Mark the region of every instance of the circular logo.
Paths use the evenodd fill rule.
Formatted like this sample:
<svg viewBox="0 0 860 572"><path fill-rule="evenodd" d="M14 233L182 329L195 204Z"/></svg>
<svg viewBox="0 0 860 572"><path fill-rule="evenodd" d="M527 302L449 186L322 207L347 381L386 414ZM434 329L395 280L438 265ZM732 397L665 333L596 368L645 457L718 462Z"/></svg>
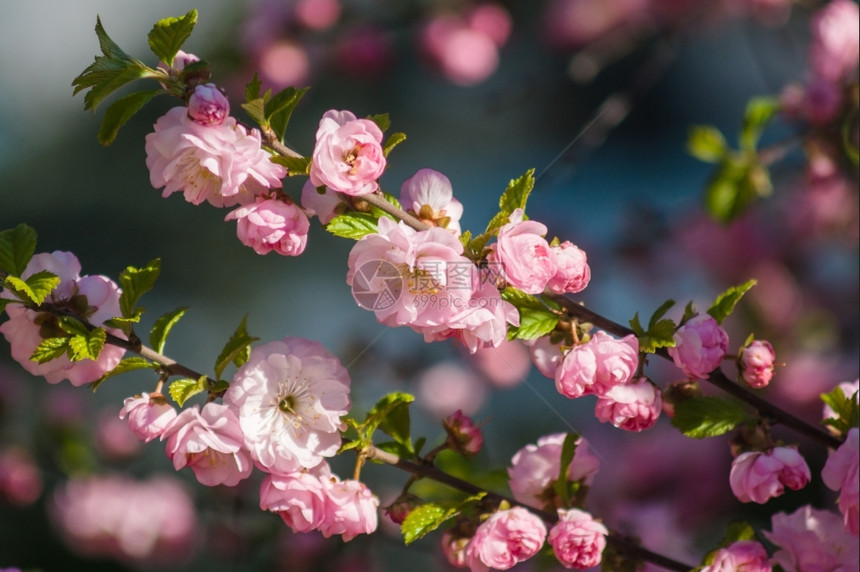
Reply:
<svg viewBox="0 0 860 572"><path fill-rule="evenodd" d="M367 262L358 267L353 277L352 286L352 293L356 302L360 307L373 311L384 310L390 308L399 300L404 288L404 279L398 267L384 260L377 260Z"/></svg>

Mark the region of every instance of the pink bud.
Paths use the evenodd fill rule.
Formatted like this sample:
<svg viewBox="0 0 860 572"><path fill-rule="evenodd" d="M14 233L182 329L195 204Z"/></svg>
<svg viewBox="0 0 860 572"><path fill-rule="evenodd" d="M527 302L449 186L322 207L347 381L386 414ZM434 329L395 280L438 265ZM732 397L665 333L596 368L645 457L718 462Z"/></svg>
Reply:
<svg viewBox="0 0 860 572"><path fill-rule="evenodd" d="M703 314L692 318L679 328L674 335L675 347L668 348L668 352L678 367L686 374L692 378L707 379L709 373L718 367L726 354L728 346L728 336L713 317L707 314Z"/></svg>
<svg viewBox="0 0 860 572"><path fill-rule="evenodd" d="M766 341L754 340L750 345L742 349L739 358L739 365L744 381L752 387L757 388L762 388L768 385L773 376L775 355L772 345Z"/></svg>
<svg viewBox="0 0 860 572"><path fill-rule="evenodd" d="M196 86L188 102L188 111L189 115L197 124L204 125L221 125L229 114L229 102L227 98L224 94L215 84L209 83Z"/></svg>
<svg viewBox="0 0 860 572"><path fill-rule="evenodd" d="M483 445L484 439L482 432L473 422L468 416L463 415L462 410L457 410L443 421L443 425L449 436L448 442L454 450L464 455L469 456L477 454Z"/></svg>
<svg viewBox="0 0 860 572"><path fill-rule="evenodd" d="M395 523L399 525L403 523L408 515L417 507L422 505L423 501L418 497L410 493L400 495L390 506L384 508L385 514Z"/></svg>
<svg viewBox="0 0 860 572"><path fill-rule="evenodd" d="M811 477L809 467L796 448L776 447L769 451L752 451L741 454L733 461L730 473L730 485L735 496L742 502L754 502L763 504L771 498L782 495L786 486L793 490L798 490L806 485Z"/></svg>

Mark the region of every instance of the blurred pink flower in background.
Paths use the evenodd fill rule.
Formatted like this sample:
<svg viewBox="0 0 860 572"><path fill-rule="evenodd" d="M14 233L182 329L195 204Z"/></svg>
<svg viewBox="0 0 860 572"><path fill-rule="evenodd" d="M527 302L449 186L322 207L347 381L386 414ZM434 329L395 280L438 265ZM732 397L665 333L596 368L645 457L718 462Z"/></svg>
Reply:
<svg viewBox="0 0 860 572"><path fill-rule="evenodd" d="M468 356L469 362L490 381L495 388L510 388L520 384L526 377L530 369L530 359L526 347L518 340L509 340L505 339L496 347L478 347L476 351Z"/></svg>
<svg viewBox="0 0 860 572"><path fill-rule="evenodd" d="M782 512L771 517L771 531L763 531L764 536L778 548L771 560L773 564L779 564L787 572L800 572L820 570L847 571L856 570L860 549L856 537L843 529L843 521L836 513L817 509L807 505L790 514Z"/></svg>
<svg viewBox="0 0 860 572"><path fill-rule="evenodd" d="M308 28L316 30L323 30L329 28L335 24L340 16L341 12L341 6L339 0L297 0L295 4L295 14L299 23Z"/></svg>
<svg viewBox="0 0 860 572"><path fill-rule="evenodd" d="M848 0L833 0L820 9L813 17L811 25L812 33L812 44L810 50L810 56L813 72L819 77L836 82L857 74L860 46L860 10L855 2Z"/></svg>
<svg viewBox="0 0 860 572"><path fill-rule="evenodd" d="M297 87L302 86L310 80L311 72L311 64L309 56L305 48L300 44L291 40L283 39L266 45L261 51L258 57L258 68L260 72L261 78L276 89L282 89L286 87Z"/></svg>
<svg viewBox="0 0 860 572"><path fill-rule="evenodd" d="M338 70L358 79L373 80L380 77L391 68L394 58L394 51L393 44L385 30L372 25L364 25L347 30L337 38L334 48L334 62Z"/></svg>
<svg viewBox="0 0 860 572"><path fill-rule="evenodd" d="M415 403L426 409L432 416L442 419L458 409L467 415L474 415L481 407L486 399L488 392L486 385L471 371L453 362L441 362L421 372L418 379L418 398Z"/></svg>
<svg viewBox="0 0 860 572"><path fill-rule="evenodd" d="M836 451L830 453L822 472L822 478L826 486L832 490L839 492L838 506L844 517L845 529L856 536L860 534L860 474L858 474L858 456L860 456L860 440L858 440L858 428L854 427L849 431L845 441Z"/></svg>
<svg viewBox="0 0 860 572"><path fill-rule="evenodd" d="M122 460L136 455L141 449L141 441L129 425L118 416L114 407L104 408L99 414L96 430L96 443L100 453L110 459Z"/></svg>
<svg viewBox="0 0 860 572"><path fill-rule="evenodd" d="M27 506L33 503L42 495L43 483L40 470L29 453L22 449L14 447L0 450L0 499L20 507Z"/></svg>

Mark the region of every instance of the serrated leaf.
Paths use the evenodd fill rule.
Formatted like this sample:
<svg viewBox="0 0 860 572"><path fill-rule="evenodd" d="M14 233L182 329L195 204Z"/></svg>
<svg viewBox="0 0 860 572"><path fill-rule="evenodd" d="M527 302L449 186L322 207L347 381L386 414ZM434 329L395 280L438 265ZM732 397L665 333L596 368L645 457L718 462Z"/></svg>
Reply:
<svg viewBox="0 0 860 572"><path fill-rule="evenodd" d="M858 404L858 393L856 392L852 395L846 396L840 387L836 387L832 392L820 395L823 402L832 409L836 417L830 417L822 420L822 423L835 429L838 434L845 436L851 428L860 426L860 404Z"/></svg>
<svg viewBox="0 0 860 572"><path fill-rule="evenodd" d="M60 316L57 321L60 328L66 333L73 336L77 335L86 336L89 332L87 327L80 319L70 316Z"/></svg>
<svg viewBox="0 0 860 572"><path fill-rule="evenodd" d="M707 125L698 125L690 128L687 143L687 151L693 156L702 161L714 163L718 162L724 157L728 150L726 142L722 134L717 128Z"/></svg>
<svg viewBox="0 0 860 572"><path fill-rule="evenodd" d="M174 58L184 43L190 36L197 21L198 15L197 10L192 10L182 17L172 17L163 19L157 22L148 35L148 42L151 50L158 58L172 68Z"/></svg>
<svg viewBox="0 0 860 572"><path fill-rule="evenodd" d="M119 280L119 284L122 289L122 293L120 297L120 307L123 317L130 317L135 315L135 305L142 295L151 290L160 274L160 259L154 259L142 268L137 268L130 266L120 273Z"/></svg>
<svg viewBox="0 0 860 572"><path fill-rule="evenodd" d="M172 399L182 408L185 402L190 398L202 392L206 389L206 376L202 376L196 380L188 378L184 378L173 381L169 387L169 393Z"/></svg>
<svg viewBox="0 0 860 572"><path fill-rule="evenodd" d="M311 158L303 157L297 157L278 155L270 157L271 162L287 167L287 176L308 175L311 162Z"/></svg>
<svg viewBox="0 0 860 572"><path fill-rule="evenodd" d="M41 271L23 280L15 276L7 276L5 282L6 286L15 293L23 296L37 306L42 304L47 297L60 283L60 278L53 274L47 271Z"/></svg>
<svg viewBox="0 0 860 572"><path fill-rule="evenodd" d="M114 368L102 375L100 379L95 383L99 384L103 381L109 378L120 374L143 369L157 369L160 365L145 358L138 356L130 356L128 357L124 357ZM95 392L96 387L92 388Z"/></svg>
<svg viewBox="0 0 860 572"><path fill-rule="evenodd" d="M0 270L12 276L20 276L25 270L35 251L37 240L37 234L32 228L22 223L13 228L0 231Z"/></svg>
<svg viewBox="0 0 860 572"><path fill-rule="evenodd" d="M527 201L534 185L534 169L529 169L525 174L518 178L511 180L502 195L499 202L500 211L510 213L519 208L525 210Z"/></svg>
<svg viewBox="0 0 860 572"><path fill-rule="evenodd" d="M294 110L309 88L304 88L298 89L291 86L280 91L265 103L264 108L264 114L279 141L283 140L289 121Z"/></svg>
<svg viewBox="0 0 860 572"><path fill-rule="evenodd" d="M639 339L640 352L653 353L659 348L670 347L675 347L676 343L674 339L674 335L676 328L675 322L669 319L665 319L659 321L651 327L645 335Z"/></svg>
<svg viewBox="0 0 860 572"><path fill-rule="evenodd" d="M560 315L546 306L544 302L535 296L527 294L512 287L507 287L501 294L502 298L511 303L517 308L520 318L520 326L510 326L508 333L508 339L517 339L530 340L546 335L554 329L560 319Z"/></svg>
<svg viewBox="0 0 860 572"><path fill-rule="evenodd" d="M766 126L780 109L781 104L778 98L770 97L755 97L748 102L745 112L740 137L740 141L741 149L748 150L755 150L761 135Z"/></svg>
<svg viewBox="0 0 860 572"><path fill-rule="evenodd" d="M347 441L343 442L337 453L338 455L346 451L350 450L355 449L361 446L361 442L357 440L353 440L351 441Z"/></svg>
<svg viewBox="0 0 860 572"><path fill-rule="evenodd" d="M249 336L246 327L247 315L243 317L240 324L227 342L216 360L214 369L216 379L220 379L225 368L231 363L246 361L250 350L250 345L260 338Z"/></svg>
<svg viewBox="0 0 860 572"><path fill-rule="evenodd" d="M454 508L446 508L434 503L427 503L413 509L406 518L401 525L401 531L403 535L405 545L409 545L413 542L425 536L429 533L435 530L445 522L459 514L458 510Z"/></svg>
<svg viewBox="0 0 860 572"><path fill-rule="evenodd" d="M139 307L135 309L134 315L127 317L114 317L107 320L103 323L104 327L119 329L128 335L132 332L133 324L138 323L144 311L145 310Z"/></svg>
<svg viewBox="0 0 860 572"><path fill-rule="evenodd" d="M408 440L409 436L409 425L408 410L404 425L404 419L398 418L389 423L389 416L399 408L408 406L408 404L414 401L414 396L410 394L401 392L393 392L381 397L367 415L361 426L365 436L369 439L375 430L387 422L386 432L397 440L404 438ZM410 443L409 449L413 448Z"/></svg>
<svg viewBox="0 0 860 572"><path fill-rule="evenodd" d="M268 124L265 118L265 100L262 98L256 98L240 105L255 122L263 126L267 126Z"/></svg>
<svg viewBox="0 0 860 572"><path fill-rule="evenodd" d="M255 72L253 77L251 81L246 84L245 89L245 99L247 103L254 100L260 98L260 90L262 83L259 78L257 73Z"/></svg>
<svg viewBox="0 0 860 572"><path fill-rule="evenodd" d="M402 447L402 451L396 453L401 456L413 456L414 450L411 439L411 424L409 406L414 397L407 394L402 394L410 399L401 401L400 405L393 407L382 420L379 427L382 431L394 439L395 443Z"/></svg>
<svg viewBox="0 0 860 572"><path fill-rule="evenodd" d="M670 309L675 305L675 301L670 299L669 299L660 306L654 313L649 321L649 330L653 328L657 323L666 313Z"/></svg>
<svg viewBox="0 0 860 572"><path fill-rule="evenodd" d="M95 328L84 334L73 335L69 338L70 358L73 361L79 361L87 359L92 360L97 360L106 340L106 331L100 328Z"/></svg>
<svg viewBox="0 0 860 572"><path fill-rule="evenodd" d="M675 405L675 415L670 423L686 436L699 439L718 436L728 432L747 419L747 415L743 408L734 402L713 396L704 396L683 400Z"/></svg>
<svg viewBox="0 0 860 572"><path fill-rule="evenodd" d="M716 319L716 321L721 324L723 320L731 314L737 303L743 296L748 291L758 283L754 278L742 284L729 288L717 297L712 306L708 309L707 313Z"/></svg>
<svg viewBox="0 0 860 572"><path fill-rule="evenodd" d="M382 132L384 132L388 130L390 126L390 119L388 113L382 113L384 114L379 114L368 117L368 118L377 125Z"/></svg>
<svg viewBox="0 0 860 572"><path fill-rule="evenodd" d="M336 236L358 240L360 238L366 235L378 232L378 219L365 213L349 212L334 217L326 226L327 231Z"/></svg>
<svg viewBox="0 0 860 572"><path fill-rule="evenodd" d="M646 333L645 329L641 325L637 311L629 322L631 328L637 336L640 339L645 337ZM641 340L640 345L641 347Z"/></svg>
<svg viewBox="0 0 860 572"><path fill-rule="evenodd" d="M570 499L570 488L568 485L570 464L573 460L577 446L577 442L580 436L575 433L567 433L563 442L560 460L559 471L554 484L554 490L557 496L561 499L563 507L568 507Z"/></svg>
<svg viewBox="0 0 860 572"><path fill-rule="evenodd" d="M487 240L497 234L497 230L510 222L510 211L500 211L489 221L483 235L487 236Z"/></svg>
<svg viewBox="0 0 860 572"><path fill-rule="evenodd" d="M36 347L29 360L42 364L62 356L67 352L69 337L55 337L45 339Z"/></svg>
<svg viewBox="0 0 860 572"><path fill-rule="evenodd" d="M97 136L99 143L104 146L110 145L115 139L120 128L132 117L147 103L154 97L163 92L160 90L152 90L131 93L118 99L107 108Z"/></svg>
<svg viewBox="0 0 860 572"><path fill-rule="evenodd" d="M168 336L172 328L184 315L189 307L180 307L159 317L154 324L149 334L150 346L158 353L162 353Z"/></svg>
<svg viewBox="0 0 860 572"><path fill-rule="evenodd" d="M395 132L390 135L385 142L383 146L383 154L386 158L395 147L407 139L406 133L399 132Z"/></svg>

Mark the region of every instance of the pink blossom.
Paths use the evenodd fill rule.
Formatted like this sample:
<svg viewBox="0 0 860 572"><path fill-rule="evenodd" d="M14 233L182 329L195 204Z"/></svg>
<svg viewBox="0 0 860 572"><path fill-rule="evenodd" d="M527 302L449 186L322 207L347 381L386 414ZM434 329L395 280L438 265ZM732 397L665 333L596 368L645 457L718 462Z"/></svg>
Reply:
<svg viewBox="0 0 860 572"><path fill-rule="evenodd" d="M97 447L101 455L112 461L120 461L127 460L140 452L141 448L141 439L130 429L128 424L117 416L114 407L108 407L99 412L95 435Z"/></svg>
<svg viewBox="0 0 860 572"><path fill-rule="evenodd" d="M747 346L741 349L739 360L739 364L744 381L752 387L757 388L762 388L767 386L772 378L774 370L775 353L771 344L767 341L755 340Z"/></svg>
<svg viewBox="0 0 860 572"><path fill-rule="evenodd" d="M795 490L803 488L811 478L809 467L795 447L775 447L768 451L753 451L742 453L734 459L730 473L730 483L733 494L742 502L753 502L764 504L771 498L782 495L785 487Z"/></svg>
<svg viewBox="0 0 860 572"><path fill-rule="evenodd" d="M565 356L560 344L553 344L549 336L545 336L524 342L529 348L530 357L532 362L542 375L550 379L554 379L558 368Z"/></svg>
<svg viewBox="0 0 860 572"><path fill-rule="evenodd" d="M558 509L559 521L552 526L547 539L558 561L566 568L573 568L583 570L600 564L609 531L603 524L597 521L587 512L577 509Z"/></svg>
<svg viewBox="0 0 860 572"><path fill-rule="evenodd" d="M646 378L642 377L636 382L615 386L599 397L595 407L595 415L602 422L610 422L616 427L630 431L638 432L653 427L662 409L661 391Z"/></svg>
<svg viewBox="0 0 860 572"><path fill-rule="evenodd" d="M160 436L177 416L176 409L168 403L162 394L153 394L143 393L138 396L126 398L119 414L120 419L128 418L129 427L143 442L148 442Z"/></svg>
<svg viewBox="0 0 860 572"><path fill-rule="evenodd" d="M858 64L860 45L860 10L855 2L848 0L834 0L828 3L813 16L811 25L812 31L812 43L810 51L813 72L819 77L836 82L856 74Z"/></svg>
<svg viewBox="0 0 860 572"><path fill-rule="evenodd" d="M311 72L311 61L307 50L300 43L287 39L284 39L267 43L260 52L258 66L262 79L278 90L288 86L302 85L307 82Z"/></svg>
<svg viewBox="0 0 860 572"><path fill-rule="evenodd" d="M482 572L490 569L505 570L534 556L542 547L547 534L546 527L542 519L522 507L517 506L506 510L498 510L479 526L467 547L467 560L472 572Z"/></svg>
<svg viewBox="0 0 860 572"><path fill-rule="evenodd" d="M39 498L43 490L43 482L40 469L32 457L26 450L15 447L0 451L0 500L19 507L24 507L32 504Z"/></svg>
<svg viewBox="0 0 860 572"><path fill-rule="evenodd" d="M286 337L282 340L254 347L247 362L237 371L228 390L224 396L224 401L238 416L246 447L261 469L274 473L289 473L316 466L326 457L334 456L341 443L341 417L349 411L350 378L338 359L320 344L303 338Z"/></svg>
<svg viewBox="0 0 860 572"><path fill-rule="evenodd" d="M71 361L68 356L64 355L41 364L29 358L45 337L66 335L59 327L57 318L50 314L31 310L20 304L11 303L6 306L6 312L11 319L0 325L0 331L10 344L12 357L26 370L32 374L44 376L49 383L57 383L67 378L75 387L95 381L118 364L125 352L118 346L105 344L97 359ZM111 318L120 316L119 299L121 291L113 281L103 276L79 276L80 264L75 255L69 252L56 251L52 253L40 253L33 256L21 276L25 279L41 271L51 272L60 278L60 283L46 299L47 303L69 308L79 317L98 327ZM0 292L0 298L12 299L12 295L4 289ZM104 328L110 334L125 337L119 330Z"/></svg>
<svg viewBox="0 0 860 572"><path fill-rule="evenodd" d="M341 12L341 8L339 0L298 0L295 7L295 14L298 21L304 26L316 30L324 30L334 25L337 21Z"/></svg>
<svg viewBox="0 0 860 572"><path fill-rule="evenodd" d="M560 473L560 467L562 448L566 436L563 432L545 436L539 439L536 445L530 444L522 448L514 455L507 471L510 479L509 485L515 499L525 504L542 508L553 507L555 502L553 486ZM581 437L576 441L577 447L568 471L568 478L571 482L582 481L584 485L590 486L599 467L599 460L591 453L585 440Z"/></svg>
<svg viewBox="0 0 860 572"><path fill-rule="evenodd" d="M556 272L546 285L553 292L559 294L580 292L588 285L591 275L587 260L586 253L568 241L564 241L561 245L550 247L556 263Z"/></svg>
<svg viewBox="0 0 860 572"><path fill-rule="evenodd" d="M213 82L196 86L188 101L188 114L197 124L205 126L214 126L221 125L229 114L229 101L222 91Z"/></svg>
<svg viewBox="0 0 860 572"><path fill-rule="evenodd" d="M207 486L224 485L233 486L250 475L253 467L250 456L243 446L243 438L238 419L233 412L225 405L209 402L201 410L196 406L183 410L165 430L161 437L162 441L166 439L166 454L171 459L176 470L190 466L199 482Z"/></svg>
<svg viewBox="0 0 860 572"><path fill-rule="evenodd" d="M479 452L484 442L484 438L480 428L475 425L471 418L465 415L459 409L443 420L442 424L448 434L448 441L452 449L464 455L474 455Z"/></svg>
<svg viewBox="0 0 860 572"><path fill-rule="evenodd" d="M613 387L629 383L638 366L638 339L632 334L619 340L598 329L588 342L574 346L564 357L561 366L557 368L555 375L556 389L563 395L570 398L576 398L590 394L603 395Z"/></svg>
<svg viewBox="0 0 860 572"><path fill-rule="evenodd" d="M467 568L469 565L467 559L467 548L471 539L466 536L461 536L453 534L451 530L446 530L442 537L441 544L443 552L448 562L453 566L457 568Z"/></svg>
<svg viewBox="0 0 860 572"><path fill-rule="evenodd" d="M285 168L272 162L268 153L262 149L260 132L253 128L249 133L230 116L219 125L201 125L189 118L185 108L175 107L156 121L153 132L146 136L146 164L150 171L150 181L154 188L165 187L161 196L166 197L177 191L182 191L186 201L196 205L206 201L217 207L248 203L271 188L281 188L281 180L286 174Z"/></svg>
<svg viewBox="0 0 860 572"><path fill-rule="evenodd" d="M478 84L488 78L498 68L499 58L498 48L494 38L497 34L489 35L480 27L470 27L468 23L461 18L446 14L432 19L423 29L419 39L424 53L430 61L447 79L456 84L466 86Z"/></svg>
<svg viewBox="0 0 860 572"><path fill-rule="evenodd" d="M265 255L272 251L285 256L298 256L305 250L310 225L307 217L301 209L294 204L277 199L268 199L264 197L257 197L254 203L241 206L227 215L224 220L237 220L237 236L243 244L252 248L258 254Z"/></svg>
<svg viewBox="0 0 860 572"><path fill-rule="evenodd" d="M546 226L539 222L523 220L523 209L516 209L510 216L510 221L499 229L497 242L491 255L491 260L501 264L505 279L512 286L530 294L538 294L543 292L549 281L557 274L557 265L556 258L544 237L547 231Z"/></svg>
<svg viewBox="0 0 860 572"><path fill-rule="evenodd" d="M703 567L700 572L771 572L772 568L769 562L766 550L759 542L747 540L743 541L737 541L724 548L717 550L711 563Z"/></svg>
<svg viewBox="0 0 860 572"><path fill-rule="evenodd" d="M772 564L778 564L787 572L816 572L820 571L847 572L856 570L860 552L856 536L844 530L842 520L837 514L827 511L815 509L807 504L791 514L779 513L772 516L771 521L772 532L763 531L765 537L779 548L774 554L771 560Z"/></svg>
<svg viewBox="0 0 860 572"><path fill-rule="evenodd" d="M400 202L404 210L417 217L421 221L434 226L440 226L460 234L460 228L459 221L463 213L462 203L453 197L452 185L445 175L432 169L426 168L418 170L412 177L405 180L401 187Z"/></svg>
<svg viewBox="0 0 860 572"><path fill-rule="evenodd" d="M840 494L838 502L839 509L844 516L844 523L845 529L855 535L860 534L860 476L858 476L858 455L860 455L860 442L858 442L858 430L855 426L849 431L845 441L836 451L830 453L822 472L822 478L826 486Z"/></svg>
<svg viewBox="0 0 860 572"><path fill-rule="evenodd" d="M315 187L326 186L334 191L354 196L358 196L374 192L378 189L377 179L383 174L386 166L386 160L381 148L383 133L373 121L366 119L357 119L355 115L348 111L329 110L322 117L316 135L316 143L313 153L310 171L310 180Z"/></svg>
<svg viewBox="0 0 860 572"><path fill-rule="evenodd" d="M676 366L680 368L687 375L693 378L706 379L711 371L718 368L728 350L728 336L713 317L707 314L701 314L689 320L676 331L674 335L676 346L668 348L668 352L672 357Z"/></svg>
<svg viewBox="0 0 860 572"><path fill-rule="evenodd" d="M348 541L360 534L370 534L376 530L378 523L378 512L379 500L364 483L354 480L332 482L326 488L326 501L323 520L319 527L320 532L327 538L336 534L342 535L343 541Z"/></svg>
<svg viewBox="0 0 860 572"><path fill-rule="evenodd" d="M276 513L293 532L302 533L317 529L324 521L326 506L326 489L329 485L328 465L322 462L319 467L326 467L323 471L317 470L310 472L306 470L290 473L265 475L260 487L260 509Z"/></svg>
<svg viewBox="0 0 860 572"><path fill-rule="evenodd" d="M141 567L173 567L183 563L193 552L198 525L192 500L179 481L171 477L158 476L145 481L136 481L120 475L105 475L71 480L56 488L49 507L51 518L67 546L77 554L99 558L111 557Z"/></svg>
<svg viewBox="0 0 860 572"><path fill-rule="evenodd" d="M324 193L319 193L314 185L307 179L302 189L301 200L301 204L308 216L317 216L321 224L326 225L347 206L339 196L328 188L324 186Z"/></svg>

